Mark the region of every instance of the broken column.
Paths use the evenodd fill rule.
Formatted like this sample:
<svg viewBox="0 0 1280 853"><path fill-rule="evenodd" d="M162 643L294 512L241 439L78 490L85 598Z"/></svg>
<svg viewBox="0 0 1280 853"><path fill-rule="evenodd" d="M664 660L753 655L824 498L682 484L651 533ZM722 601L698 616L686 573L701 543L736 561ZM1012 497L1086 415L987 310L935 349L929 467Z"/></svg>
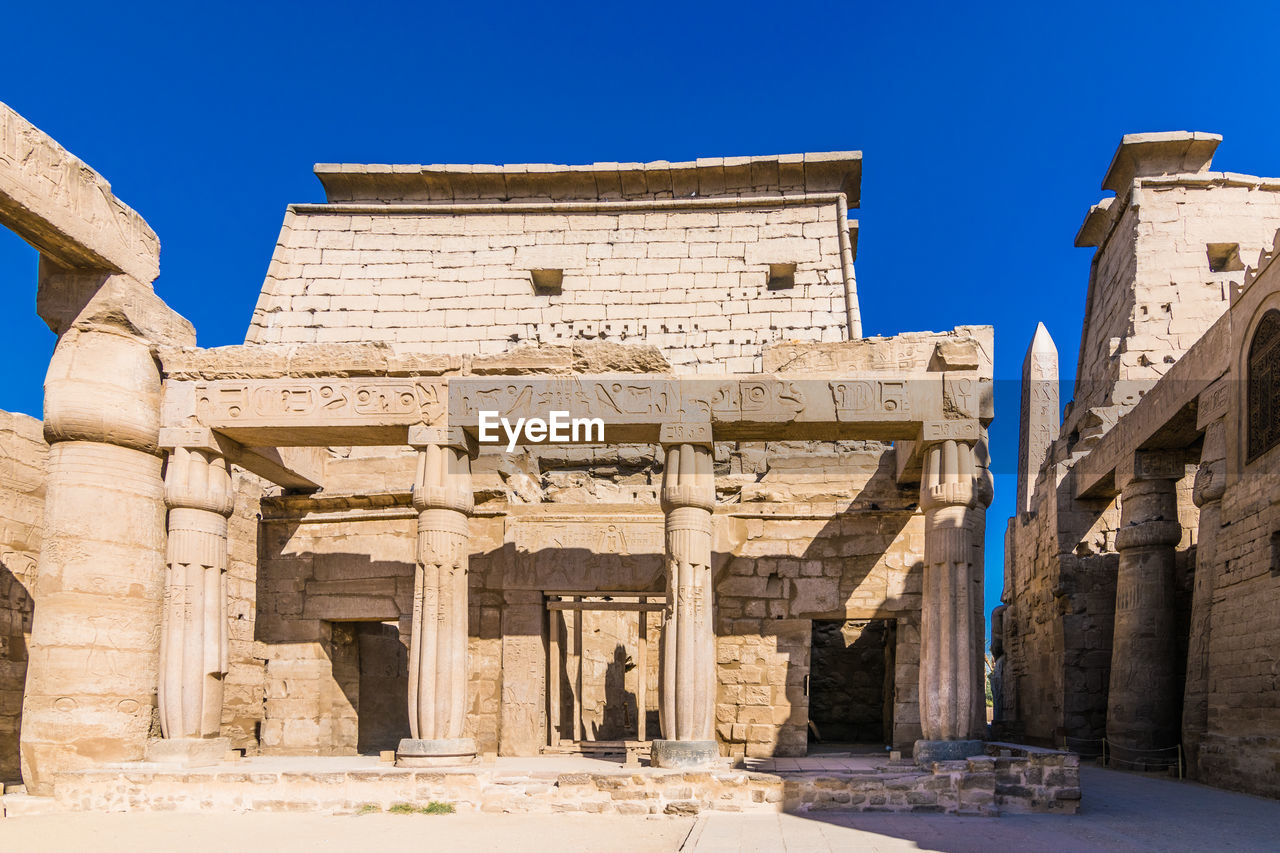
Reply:
<svg viewBox="0 0 1280 853"><path fill-rule="evenodd" d="M1114 543L1119 556L1106 735L1111 747L1119 751L1117 757L1127 762L1140 762L1143 757L1169 758L1172 754L1126 752L1130 750L1163 750L1179 744L1179 721L1182 704L1176 669L1175 639L1177 632L1174 589L1175 549L1182 536L1177 510L1176 484L1185 471L1179 454L1139 451L1116 471L1116 484L1120 489L1121 522Z"/></svg>
<svg viewBox="0 0 1280 853"><path fill-rule="evenodd" d="M175 446L162 429L161 444L170 448L165 474L165 500L169 509L167 563L160 637L159 716L164 739L149 742L147 760L178 762L188 766L215 764L229 749L229 739L220 737L224 679L228 670L227 592L226 588L228 519L234 507L230 469L209 434L203 447Z"/></svg>
<svg viewBox="0 0 1280 853"><path fill-rule="evenodd" d="M710 424L669 424L661 428L665 458L661 502L665 515L665 565L669 604L661 637L660 724L664 739L652 741L652 764L659 767L691 768L712 766L720 756L713 732L716 696L713 584L711 571L712 521L715 497Z"/></svg>
<svg viewBox="0 0 1280 853"><path fill-rule="evenodd" d="M395 755L399 766L426 766L471 763L477 758L475 740L465 737L467 679L469 542L468 519L474 507L470 462L475 447L460 428L414 428L409 442L420 450L412 503L418 511L418 548L410 654L408 699L411 737L401 740Z"/></svg>
<svg viewBox="0 0 1280 853"><path fill-rule="evenodd" d="M1019 441L1017 493L1017 513L1031 512L1036 481L1053 441L1058 437L1060 425L1058 374L1058 354L1053 341L1043 323L1039 323L1023 362Z"/></svg>
<svg viewBox="0 0 1280 853"><path fill-rule="evenodd" d="M1182 717L1182 741L1187 753L1187 765L1192 778L1199 777L1199 747L1208 729L1209 649L1211 634L1211 617L1217 565L1217 541L1221 526L1221 501L1225 493L1226 455L1226 424L1224 419L1216 419L1205 426L1201 458L1194 482L1192 497L1199 510L1198 530Z"/></svg>
<svg viewBox="0 0 1280 853"><path fill-rule="evenodd" d="M920 689L922 739L915 743L914 757L920 764L958 759L981 753L985 698L982 671L983 650L982 627L982 520L992 495L991 478L980 452L975 452L976 441L944 440L925 447L921 488L921 506L925 514L924 568L922 590Z"/></svg>

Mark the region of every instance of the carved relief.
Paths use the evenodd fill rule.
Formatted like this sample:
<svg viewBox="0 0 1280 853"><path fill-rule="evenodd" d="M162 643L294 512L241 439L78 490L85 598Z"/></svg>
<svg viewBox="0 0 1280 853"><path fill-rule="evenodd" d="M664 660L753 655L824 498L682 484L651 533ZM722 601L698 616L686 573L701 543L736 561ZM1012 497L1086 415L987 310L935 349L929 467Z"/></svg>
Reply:
<svg viewBox="0 0 1280 853"><path fill-rule="evenodd" d="M910 414L910 404L905 380L855 380L829 383L835 406L837 420L846 421L877 418L886 415L905 419Z"/></svg>
<svg viewBox="0 0 1280 853"><path fill-rule="evenodd" d="M255 424L287 424L294 421L316 422L322 424L371 421L377 423L433 423L444 414L442 383L399 379L362 379L324 382L298 382L294 380L222 381L196 384L196 414L201 423L208 425Z"/></svg>

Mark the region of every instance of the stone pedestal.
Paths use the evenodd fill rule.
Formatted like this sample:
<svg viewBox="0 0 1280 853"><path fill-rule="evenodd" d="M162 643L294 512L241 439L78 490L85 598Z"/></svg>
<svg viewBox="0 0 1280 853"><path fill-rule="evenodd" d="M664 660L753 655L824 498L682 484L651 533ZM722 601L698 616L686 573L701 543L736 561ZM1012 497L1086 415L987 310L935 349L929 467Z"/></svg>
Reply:
<svg viewBox="0 0 1280 853"><path fill-rule="evenodd" d="M718 745L715 740L692 740L684 741L659 739L651 742L651 765L657 767L675 769L704 769L715 766L721 762Z"/></svg>
<svg viewBox="0 0 1280 853"><path fill-rule="evenodd" d="M461 430L434 429L420 446L418 472L413 494L413 503L418 512L418 559L410 650L408 699L411 738L402 740L397 750L397 765L467 763L475 760L476 744L464 736L466 713L468 620L468 518L474 506L468 445Z"/></svg>
<svg viewBox="0 0 1280 853"><path fill-rule="evenodd" d="M920 704L923 739L916 752L927 756L966 751L984 730L982 566L983 523L992 492L983 447L948 439L925 448L921 492L921 506L925 513L924 563L921 628Z"/></svg>
<svg viewBox="0 0 1280 853"><path fill-rule="evenodd" d="M1175 548L1182 536L1177 511L1176 483L1185 470L1180 457L1139 453L1130 470L1116 472L1121 491L1121 524L1115 538L1119 556L1106 737L1117 749L1158 750L1175 746L1180 740L1179 721L1182 698L1178 691L1175 600L1174 595ZM1117 756L1127 761L1139 760L1132 754Z"/></svg>
<svg viewBox="0 0 1280 853"><path fill-rule="evenodd" d="M234 499L227 462L209 448L172 447L165 474L165 500L169 508L167 566L160 636L160 671L158 695L160 722L165 739L216 739L220 731L225 679L228 669L228 632L226 606L227 530Z"/></svg>
<svg viewBox="0 0 1280 853"><path fill-rule="evenodd" d="M913 758L918 765L925 767L935 762L961 760L984 753L984 741L977 739L958 739L956 740L917 740L913 747Z"/></svg>
<svg viewBox="0 0 1280 853"><path fill-rule="evenodd" d="M105 763L143 760L155 701L165 552L165 509L158 446L161 379L147 341L114 326L71 328L58 341L46 378L44 437L50 442L42 548L34 596L38 604L30 642L21 731L21 769L29 794L50 796L54 773Z"/></svg>
<svg viewBox="0 0 1280 853"><path fill-rule="evenodd" d="M172 738L156 739L148 742L146 756L147 762L169 764L191 768L216 765L224 759L230 749L230 739L223 737L193 738Z"/></svg>
<svg viewBox="0 0 1280 853"><path fill-rule="evenodd" d="M654 743L653 765L691 767L694 760L708 763L719 756L713 739L716 692L713 587L711 574L712 516L715 500L709 425L705 425L704 441L695 444L687 441L667 443L661 500L665 514L666 578L670 601L661 638L660 724L666 745L660 748ZM666 759L680 764L663 764Z"/></svg>
<svg viewBox="0 0 1280 853"><path fill-rule="evenodd" d="M401 740L396 750L395 759L396 766L413 767L452 766L477 763L477 746L472 738L449 738L427 739L406 738Z"/></svg>

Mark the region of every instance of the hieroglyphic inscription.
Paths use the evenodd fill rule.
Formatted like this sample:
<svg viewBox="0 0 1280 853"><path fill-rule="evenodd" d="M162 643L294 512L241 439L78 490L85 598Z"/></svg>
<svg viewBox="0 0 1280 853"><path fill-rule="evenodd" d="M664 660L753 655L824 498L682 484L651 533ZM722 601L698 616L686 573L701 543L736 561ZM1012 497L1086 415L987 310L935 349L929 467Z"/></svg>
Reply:
<svg viewBox="0 0 1280 853"><path fill-rule="evenodd" d="M911 414L911 408L905 380L851 380L831 382L830 387L834 400L836 417L840 420L879 419L885 415L900 419Z"/></svg>
<svg viewBox="0 0 1280 853"><path fill-rule="evenodd" d="M64 266L109 269L124 272L147 284L155 279L159 271L159 239L141 216L113 196L109 183L83 162L7 106L0 104L0 222Z"/></svg>
<svg viewBox="0 0 1280 853"><path fill-rule="evenodd" d="M264 380L240 381L219 381L197 384L195 391L196 414L201 423L212 425L273 425L306 424L326 425L369 422L380 423L433 423L444 414L442 383L418 380L377 378L326 381Z"/></svg>
<svg viewBox="0 0 1280 853"><path fill-rule="evenodd" d="M517 550L528 552L550 549L577 549L605 555L662 554L665 548L664 529L661 516L655 516L651 519L631 521L614 518L606 519L586 519L571 521L516 521L511 523L511 536Z"/></svg>

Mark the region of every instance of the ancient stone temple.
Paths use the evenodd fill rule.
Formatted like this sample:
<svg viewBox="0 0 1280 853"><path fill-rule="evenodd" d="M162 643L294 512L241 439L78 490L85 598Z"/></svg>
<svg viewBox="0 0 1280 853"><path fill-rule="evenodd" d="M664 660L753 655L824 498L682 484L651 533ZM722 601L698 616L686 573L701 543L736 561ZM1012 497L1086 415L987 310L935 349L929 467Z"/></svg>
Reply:
<svg viewBox="0 0 1280 853"><path fill-rule="evenodd" d="M193 329L153 293L160 244L139 216L116 199L102 179L8 109L0 132L0 219L41 251L38 311L59 337L47 379L43 434L16 417L6 451L5 556L9 638L4 707L3 772L33 795L78 808L144 808L154 802L248 806L267 795L224 766L265 756L382 756L395 764L352 763L335 795L334 774L274 776L302 804L350 805L359 786L374 801L444 788L475 806L671 810L818 805L962 811L1020 808L1073 810L1079 795L1072 756L1045 750L984 751L982 528L992 493L985 433L992 414L992 331L988 326L864 339L853 271L861 155L851 152L632 164L484 166L317 165L327 201L289 206L244 346L197 348ZM501 773L505 756L607 756L651 774L532 784L523 806L489 802L467 786ZM835 744L879 757L870 784L849 777L832 793L808 777L732 775L732 764L783 772L782 760ZM685 795L661 779L690 769L707 771Z"/></svg>
<svg viewBox="0 0 1280 853"><path fill-rule="evenodd" d="M1115 193L1090 209L1075 244L1094 249L1074 399L1059 429L1056 399L1056 352L1042 326L1031 345L1024 381L1020 482L1028 483L1029 500L1008 523L1004 603L993 620L993 648L1001 681L995 726L1007 736L1106 756L1116 767L1180 770L1209 784L1280 797L1280 715L1274 658L1280 643L1280 517L1277 508L1277 404L1280 382L1275 368L1280 311L1280 269L1273 261L1280 216L1280 180L1212 171L1212 158L1220 137L1201 132L1124 136L1102 186Z"/></svg>

